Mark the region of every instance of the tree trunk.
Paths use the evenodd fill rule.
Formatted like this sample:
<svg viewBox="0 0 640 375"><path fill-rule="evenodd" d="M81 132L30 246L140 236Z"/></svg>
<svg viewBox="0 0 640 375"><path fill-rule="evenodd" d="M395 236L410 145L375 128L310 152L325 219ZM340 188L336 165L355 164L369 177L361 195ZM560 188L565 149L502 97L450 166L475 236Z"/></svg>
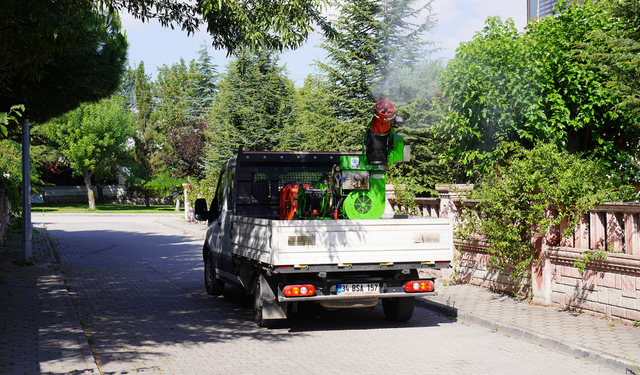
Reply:
<svg viewBox="0 0 640 375"><path fill-rule="evenodd" d="M95 203L95 199L94 194L91 188L91 179L92 173L85 169L84 172L84 179L85 185L87 189L89 208L91 210L95 210L96 208Z"/></svg>
<svg viewBox="0 0 640 375"><path fill-rule="evenodd" d="M104 204L105 202L103 191L103 189L106 184L107 180L106 178L104 179L96 180L97 199L97 203L100 204Z"/></svg>

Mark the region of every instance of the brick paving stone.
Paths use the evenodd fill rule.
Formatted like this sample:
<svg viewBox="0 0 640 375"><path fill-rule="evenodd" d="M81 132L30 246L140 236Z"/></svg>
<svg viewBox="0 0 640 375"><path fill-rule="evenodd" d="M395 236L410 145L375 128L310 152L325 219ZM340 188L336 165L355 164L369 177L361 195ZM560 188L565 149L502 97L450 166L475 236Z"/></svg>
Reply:
<svg viewBox="0 0 640 375"><path fill-rule="evenodd" d="M31 304L37 308L24 309L24 303L14 305L24 313L13 316L15 320L0 327L0 365L6 353L34 352L33 348L19 349L4 342L17 339L22 332L39 338L35 341L22 338L25 345L32 346L37 341L36 356L40 362L32 369L18 368L28 373L40 372L45 365L55 373L64 373L77 369L81 373L98 373L85 356L72 354L88 349L87 336L92 344L97 362L103 374L128 374L134 372L154 374L379 374L398 373L553 374L611 374L612 370L521 340L517 340L481 327L451 321L426 309L417 309L412 320L404 324L388 323L379 304L375 309L329 311L314 309L293 314L282 326L271 329L259 328L252 322L251 301L239 289L227 288L224 297L208 297L203 288L201 250L204 227L177 221L170 217L134 215L36 215L33 219L37 227L45 224L60 256L66 283L62 282L59 271L45 267L41 279L27 278L18 290L31 289ZM494 316L508 315L511 321L522 316L507 305L514 302L505 296L487 296L468 291L468 296ZM529 322L553 317L542 310L531 310ZM25 311L33 311L32 321L22 321ZM24 331L20 324L33 325L32 331ZM7 365L0 370L15 373ZM0 295L7 291L0 282ZM3 318L13 311L0 311ZM19 298L29 301L29 292ZM456 307L463 303L454 296Z"/></svg>
<svg viewBox="0 0 640 375"><path fill-rule="evenodd" d="M616 359L613 368L634 370L628 359L629 355L637 361L640 357L640 329L619 323L611 326L607 320L586 314L580 314L555 308L528 304L524 301L494 293L472 285L438 285L438 296L428 298L426 306L445 311L449 307L456 308L458 316L474 317L483 325L490 325L498 321L501 325L515 328L519 331L539 335L558 343L565 343L578 346L591 356L596 355L612 356Z"/></svg>

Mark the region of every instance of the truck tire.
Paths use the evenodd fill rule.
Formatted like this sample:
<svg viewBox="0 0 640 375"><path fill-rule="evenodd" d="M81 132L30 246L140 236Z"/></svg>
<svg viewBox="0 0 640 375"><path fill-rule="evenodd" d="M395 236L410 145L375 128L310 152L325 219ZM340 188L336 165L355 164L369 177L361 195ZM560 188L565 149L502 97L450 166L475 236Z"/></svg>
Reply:
<svg viewBox="0 0 640 375"><path fill-rule="evenodd" d="M264 319L263 310L263 302L261 288L260 277L257 277L254 282L253 295L253 301L254 319L256 324L261 327L267 327L272 326L278 321L271 319Z"/></svg>
<svg viewBox="0 0 640 375"><path fill-rule="evenodd" d="M415 305L415 297L401 297L397 298L388 298L382 299L382 303L384 312L386 317L389 321L396 322L405 322L409 320L412 316L414 311Z"/></svg>
<svg viewBox="0 0 640 375"><path fill-rule="evenodd" d="M219 295L223 294L224 290L224 282L216 277L216 271L213 265L212 258L210 252L207 252L205 256L205 265L204 270L205 282L206 290L209 295Z"/></svg>

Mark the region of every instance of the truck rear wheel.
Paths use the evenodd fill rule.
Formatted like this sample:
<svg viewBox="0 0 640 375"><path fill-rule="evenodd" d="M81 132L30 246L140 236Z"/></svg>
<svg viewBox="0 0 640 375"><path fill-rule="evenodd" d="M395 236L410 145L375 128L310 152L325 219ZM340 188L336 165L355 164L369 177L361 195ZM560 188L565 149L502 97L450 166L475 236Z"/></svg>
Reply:
<svg viewBox="0 0 640 375"><path fill-rule="evenodd" d="M414 311L415 305L415 297L401 297L397 298L386 298L382 299L382 303L384 312L386 317L389 321L396 322L405 322L409 320L412 316Z"/></svg>
<svg viewBox="0 0 640 375"><path fill-rule="evenodd" d="M260 277L257 277L254 283L253 294L253 301L254 319L256 324L261 327L267 327L271 326L275 324L276 320L270 319L265 319L263 312L263 303L262 292L261 288Z"/></svg>
<svg viewBox="0 0 640 375"><path fill-rule="evenodd" d="M212 263L212 258L210 252L207 252L205 258L205 267L204 271L205 275L205 282L206 290L209 295L219 295L223 294L224 288L224 282L216 277L216 272L215 268Z"/></svg>

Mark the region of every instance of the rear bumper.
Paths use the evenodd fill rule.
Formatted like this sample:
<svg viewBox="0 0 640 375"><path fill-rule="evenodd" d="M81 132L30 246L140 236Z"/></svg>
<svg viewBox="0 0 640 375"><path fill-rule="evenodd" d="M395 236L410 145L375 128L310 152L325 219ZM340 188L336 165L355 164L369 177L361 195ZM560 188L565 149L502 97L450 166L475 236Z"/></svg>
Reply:
<svg viewBox="0 0 640 375"><path fill-rule="evenodd" d="M401 292L381 293L377 294L349 295L326 295L303 297L286 297L282 295L278 296L278 302L287 302L310 301L315 301L319 302L329 300L352 300L361 299L384 298L414 297L427 296L435 296L438 294L434 291L432 292L417 292L413 293Z"/></svg>

